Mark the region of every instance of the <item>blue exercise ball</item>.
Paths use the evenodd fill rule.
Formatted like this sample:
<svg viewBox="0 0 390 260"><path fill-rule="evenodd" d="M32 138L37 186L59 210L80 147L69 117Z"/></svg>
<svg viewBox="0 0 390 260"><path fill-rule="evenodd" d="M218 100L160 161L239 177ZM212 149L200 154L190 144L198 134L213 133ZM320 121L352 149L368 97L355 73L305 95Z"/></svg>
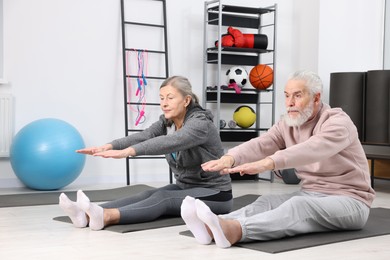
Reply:
<svg viewBox="0 0 390 260"><path fill-rule="evenodd" d="M75 150L85 147L84 142L81 135L73 126L66 122L58 119L47 118L34 121L22 128L15 136L12 142L10 150L10 160L12 168L17 176L27 187L38 190L55 190L66 186L72 182L80 175L85 163L85 155L76 153Z"/></svg>

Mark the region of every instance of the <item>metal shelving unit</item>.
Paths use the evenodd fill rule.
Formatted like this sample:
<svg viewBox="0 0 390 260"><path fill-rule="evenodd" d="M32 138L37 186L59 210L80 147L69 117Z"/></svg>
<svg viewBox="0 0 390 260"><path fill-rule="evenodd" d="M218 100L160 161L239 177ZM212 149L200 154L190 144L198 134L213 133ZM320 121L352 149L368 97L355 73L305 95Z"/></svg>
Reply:
<svg viewBox="0 0 390 260"><path fill-rule="evenodd" d="M276 46L276 21L277 5L263 8L261 7L247 7L228 5L223 4L222 1L216 0L205 2L204 11L204 41L203 84L203 89L204 93L203 106L207 108L213 105L216 126L219 130L222 142L243 142L259 136L275 123L275 98L276 66L275 62ZM220 87L226 84L222 79L228 66L242 66L250 68L258 64L266 64L272 67L274 79L273 85L265 90L258 90L251 87L241 89L241 94L236 94L233 89L224 90ZM218 43L218 47L212 46L211 40L216 40L220 43L224 34L228 26L240 29L242 33L249 31L254 33L267 35L268 39L268 45L267 49L244 48L230 47L223 47ZM225 108L225 104L246 104L255 106L256 118L256 123L251 128L220 128L221 113ZM271 112L268 122L263 122L267 118L262 118L261 113L266 110ZM214 84L209 84L214 75ZM209 40L210 35L215 37ZM273 176L271 173L271 181L273 181Z"/></svg>

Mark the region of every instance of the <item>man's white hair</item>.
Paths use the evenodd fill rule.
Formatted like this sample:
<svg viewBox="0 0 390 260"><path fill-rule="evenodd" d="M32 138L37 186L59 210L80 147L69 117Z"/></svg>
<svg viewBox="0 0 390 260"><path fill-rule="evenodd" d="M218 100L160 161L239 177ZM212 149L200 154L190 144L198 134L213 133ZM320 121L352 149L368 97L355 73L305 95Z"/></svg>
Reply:
<svg viewBox="0 0 390 260"><path fill-rule="evenodd" d="M303 80L305 83L305 85L309 91L312 96L313 96L318 93L322 94L323 85L322 81L319 76L315 73L311 71L305 70L301 70L295 72L290 75L288 79L291 80Z"/></svg>

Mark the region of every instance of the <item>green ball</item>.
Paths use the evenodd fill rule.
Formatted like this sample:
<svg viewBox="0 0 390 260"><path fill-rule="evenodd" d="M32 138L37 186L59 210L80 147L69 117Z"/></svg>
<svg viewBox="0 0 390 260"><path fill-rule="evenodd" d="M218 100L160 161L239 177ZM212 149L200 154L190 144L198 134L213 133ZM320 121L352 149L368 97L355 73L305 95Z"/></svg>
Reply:
<svg viewBox="0 0 390 260"><path fill-rule="evenodd" d="M239 127L244 128L248 128L252 126L256 121L256 114L254 110L251 107L247 106L239 106L235 111L233 115L233 119Z"/></svg>

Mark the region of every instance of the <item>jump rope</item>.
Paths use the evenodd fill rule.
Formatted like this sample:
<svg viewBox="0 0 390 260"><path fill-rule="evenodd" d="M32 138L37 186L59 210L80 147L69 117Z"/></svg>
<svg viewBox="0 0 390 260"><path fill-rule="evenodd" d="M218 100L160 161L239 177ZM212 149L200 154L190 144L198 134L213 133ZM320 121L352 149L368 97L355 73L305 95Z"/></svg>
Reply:
<svg viewBox="0 0 390 260"><path fill-rule="evenodd" d="M147 80L146 82L147 69L148 55L145 50L138 50L132 49L126 52L126 74L130 76L130 70L129 59L130 53L137 53L137 88L135 91L135 96L139 98L135 107L135 108L130 105L132 98L132 93L133 89L131 77L127 77L128 95L128 101L130 110L138 114L137 115L135 121L135 127L143 123L146 119L145 113L146 99L146 92Z"/></svg>

